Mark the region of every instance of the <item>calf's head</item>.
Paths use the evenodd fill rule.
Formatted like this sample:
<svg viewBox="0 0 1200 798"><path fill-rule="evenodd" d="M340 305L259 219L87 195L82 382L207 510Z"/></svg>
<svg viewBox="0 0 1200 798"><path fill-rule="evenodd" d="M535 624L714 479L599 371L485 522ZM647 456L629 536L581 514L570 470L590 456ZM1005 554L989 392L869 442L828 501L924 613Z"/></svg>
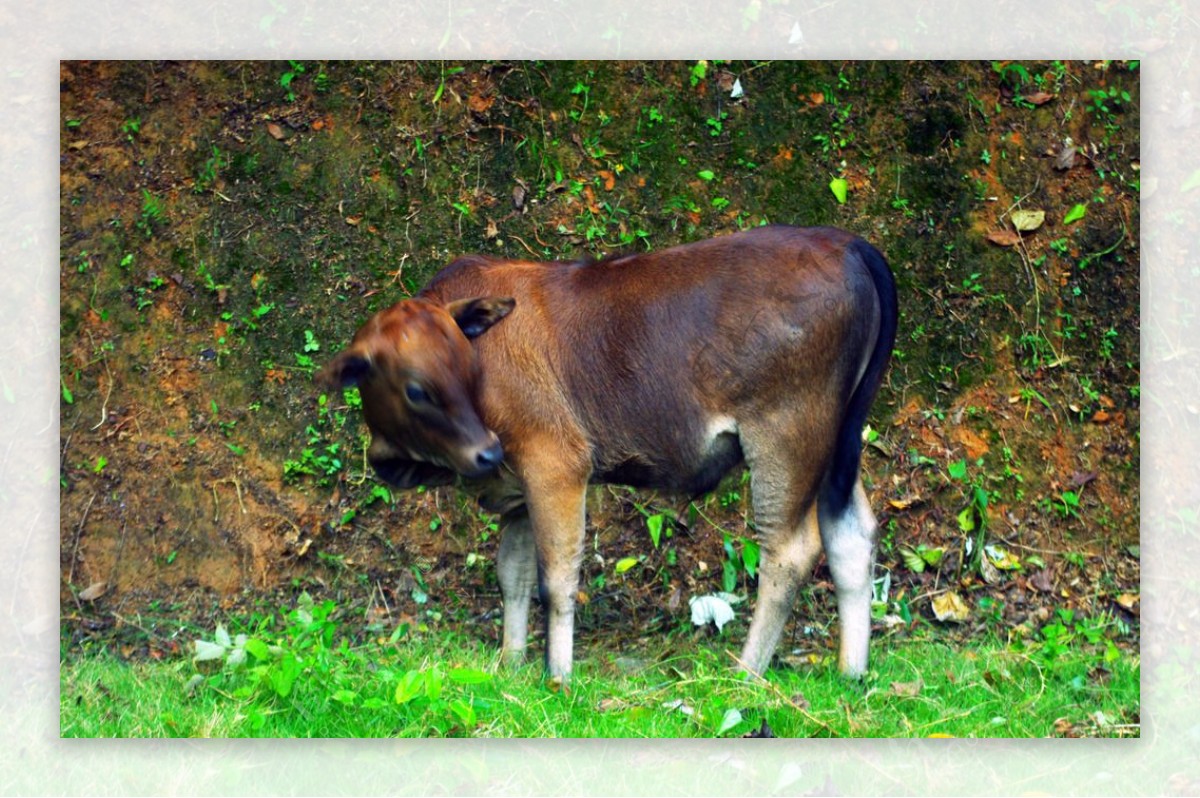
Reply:
<svg viewBox="0 0 1200 798"><path fill-rule="evenodd" d="M480 370L477 355L469 341L486 331L511 311L515 301L507 298L478 298L451 302L445 306L420 298L405 300L372 316L357 332L350 345L323 368L317 379L334 387L359 386L364 416L372 437L367 457L380 478L398 487L447 484L458 474L471 478L483 477L498 467L504 455L498 437L481 422L475 402Z"/></svg>

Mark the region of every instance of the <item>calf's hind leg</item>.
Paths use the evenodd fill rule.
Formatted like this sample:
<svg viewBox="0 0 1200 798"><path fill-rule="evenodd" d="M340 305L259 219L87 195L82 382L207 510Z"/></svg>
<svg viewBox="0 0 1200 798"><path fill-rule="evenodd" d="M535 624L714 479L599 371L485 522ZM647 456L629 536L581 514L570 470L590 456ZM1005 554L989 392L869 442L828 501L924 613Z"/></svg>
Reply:
<svg viewBox="0 0 1200 798"><path fill-rule="evenodd" d="M802 434L804 430L797 431L797 439L783 440L776 427L743 429L742 442L750 469L754 516L762 546L756 607L741 657L740 667L750 673L761 674L767 670L791 611L799 583L810 574L821 547L815 499L820 478L812 472L796 466L795 452L805 450L800 440L819 440L819 436ZM813 418L811 423L818 424L822 419Z"/></svg>
<svg viewBox="0 0 1200 798"><path fill-rule="evenodd" d="M815 508L811 502L809 510L795 528L771 529L758 524L763 531L763 555L759 566L758 589L756 608L741 656L741 667L747 672L760 675L767 670L791 611L799 584L811 570L821 549Z"/></svg>
<svg viewBox="0 0 1200 798"><path fill-rule="evenodd" d="M867 670L871 617L873 552L877 523L860 480L856 482L847 504L838 515L830 512L827 501L818 501L820 532L836 592L840 630L839 667L846 676L861 677Z"/></svg>

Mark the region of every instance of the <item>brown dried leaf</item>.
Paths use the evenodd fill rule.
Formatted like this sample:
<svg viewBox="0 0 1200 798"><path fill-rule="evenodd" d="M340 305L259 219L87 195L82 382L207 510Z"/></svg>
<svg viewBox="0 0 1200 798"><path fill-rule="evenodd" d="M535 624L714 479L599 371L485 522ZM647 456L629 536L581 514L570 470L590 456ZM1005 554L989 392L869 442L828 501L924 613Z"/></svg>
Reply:
<svg viewBox="0 0 1200 798"><path fill-rule="evenodd" d="M285 134L280 126L272 122L268 122L266 126L269 134L276 140L281 141L285 139Z"/></svg>
<svg viewBox="0 0 1200 798"><path fill-rule="evenodd" d="M1020 235L1015 231L1004 229L991 231L987 235L987 240L995 245L1008 247L1016 245L1021 239Z"/></svg>
<svg viewBox="0 0 1200 798"><path fill-rule="evenodd" d="M1075 728L1074 724L1066 717L1060 717L1054 721L1054 728L1056 733L1065 737L1077 737L1078 733Z"/></svg>
<svg viewBox="0 0 1200 798"><path fill-rule="evenodd" d="M353 226L357 226L361 222L363 217L361 216L349 216L345 218L346 224Z"/></svg>
<svg viewBox="0 0 1200 798"><path fill-rule="evenodd" d="M1049 569L1042 569L1037 572L1029 579L1028 584L1036 590L1045 593L1050 593L1054 591L1052 576Z"/></svg>
<svg viewBox="0 0 1200 798"><path fill-rule="evenodd" d="M480 114L486 113L495 102L495 96L477 95L473 94L468 99L468 108L473 112Z"/></svg>
<svg viewBox="0 0 1200 798"><path fill-rule="evenodd" d="M107 583L103 581L99 581L92 584L77 595L80 600L89 602L94 601L106 594L108 588Z"/></svg>
<svg viewBox="0 0 1200 798"><path fill-rule="evenodd" d="M1094 480L1098 477L1098 473L1094 471L1086 472L1074 472L1069 481L1070 486L1074 488L1082 488Z"/></svg>
<svg viewBox="0 0 1200 798"><path fill-rule="evenodd" d="M938 621L960 623L966 621L969 616L969 608L961 597L954 590L938 596L932 600L932 607L935 617Z"/></svg>
<svg viewBox="0 0 1200 798"><path fill-rule="evenodd" d="M1075 163L1077 148L1071 144L1064 143L1063 147L1059 150L1055 158L1054 168L1061 171L1065 171L1071 169Z"/></svg>
<svg viewBox="0 0 1200 798"><path fill-rule="evenodd" d="M1054 98L1056 96L1041 90L1032 94L1025 96L1025 99L1036 106L1042 105Z"/></svg>
<svg viewBox="0 0 1200 798"><path fill-rule="evenodd" d="M1127 593L1123 593L1116 598L1117 604L1126 610L1133 611L1136 607L1140 600L1140 595Z"/></svg>

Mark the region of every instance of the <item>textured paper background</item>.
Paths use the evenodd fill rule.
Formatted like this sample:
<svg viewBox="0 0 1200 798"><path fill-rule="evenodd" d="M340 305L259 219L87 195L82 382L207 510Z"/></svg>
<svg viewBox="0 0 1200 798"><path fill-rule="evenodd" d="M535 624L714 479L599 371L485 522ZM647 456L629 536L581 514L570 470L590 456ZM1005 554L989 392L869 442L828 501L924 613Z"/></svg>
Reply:
<svg viewBox="0 0 1200 798"><path fill-rule="evenodd" d="M11 794L577 794L798 794L814 789L841 794L1196 794L1200 789L1197 663L1200 626L1196 473L1189 457L1169 456L1180 447L1195 449L1200 409L1197 346L1192 338L1197 297L1197 192L1183 189L1200 162L1196 147L1200 25L1183 2L1018 3L1014 2L771 0L589 3L577 0L321 3L272 0L241 2L6 2L0 10L0 221L4 290L0 292L0 685L0 792ZM58 59L91 58L552 58L1142 58L1143 116L1142 366L1143 370L1143 736L1142 740L1034 741L601 741L62 741L58 740L58 242L57 237Z"/></svg>

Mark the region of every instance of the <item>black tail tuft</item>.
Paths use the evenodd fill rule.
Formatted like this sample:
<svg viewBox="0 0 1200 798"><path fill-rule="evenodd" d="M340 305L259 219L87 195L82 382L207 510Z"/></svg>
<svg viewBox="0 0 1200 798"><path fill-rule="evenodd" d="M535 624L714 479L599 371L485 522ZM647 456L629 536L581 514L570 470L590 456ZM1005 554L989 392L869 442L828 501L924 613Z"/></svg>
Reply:
<svg viewBox="0 0 1200 798"><path fill-rule="evenodd" d="M827 488L822 497L830 514L836 516L842 514L849 502L851 492L858 478L862 446L862 431L869 410L881 383L890 358L896 336L898 312L897 295L894 279L886 260L876 248L861 239L855 239L847 248L848 257L856 257L865 265L874 284L878 298L880 315L878 336L866 368L850 399L838 436L832 463L828 475Z"/></svg>

